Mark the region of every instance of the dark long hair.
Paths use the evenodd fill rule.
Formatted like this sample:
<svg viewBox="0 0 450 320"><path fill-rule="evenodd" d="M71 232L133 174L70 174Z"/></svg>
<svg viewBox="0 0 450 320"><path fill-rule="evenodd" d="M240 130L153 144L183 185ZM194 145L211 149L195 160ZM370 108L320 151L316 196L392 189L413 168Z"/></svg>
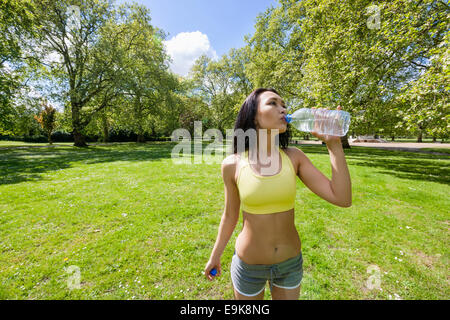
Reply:
<svg viewBox="0 0 450 320"><path fill-rule="evenodd" d="M251 93L246 99L242 105L237 116L234 128L233 141L233 153L237 153L237 141L236 130L241 129L245 132L249 129L253 128L256 132L257 129L254 122L256 114L257 114L259 97L263 92L270 91L279 95L279 94L275 89L271 88L258 88ZM285 132L279 134L279 139L280 147L284 149L288 147L290 136L290 128L289 123ZM245 135L245 150L249 150L249 137Z"/></svg>

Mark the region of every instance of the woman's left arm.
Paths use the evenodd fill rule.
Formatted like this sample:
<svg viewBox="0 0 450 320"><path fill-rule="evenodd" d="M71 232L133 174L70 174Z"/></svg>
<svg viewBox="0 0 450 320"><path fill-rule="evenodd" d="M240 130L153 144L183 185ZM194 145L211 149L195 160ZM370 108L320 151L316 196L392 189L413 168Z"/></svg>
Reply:
<svg viewBox="0 0 450 320"><path fill-rule="evenodd" d="M350 207L352 202L351 181L342 146L339 140L339 144L327 143L332 169L332 180L328 179L323 173L314 166L309 158L299 148L292 148L298 163L298 176L300 179L310 190L321 198L331 203L341 207Z"/></svg>
<svg viewBox="0 0 450 320"><path fill-rule="evenodd" d="M331 181L321 172L315 167L303 152L296 148L298 153L299 161L300 165L298 170L300 178L309 189L322 198L329 202L342 207L351 207L352 201L351 180L340 137L320 134L313 131L312 135L325 142L327 146L330 155L330 159L332 170L332 177ZM339 105L338 110L342 109Z"/></svg>
<svg viewBox="0 0 450 320"><path fill-rule="evenodd" d="M352 203L352 199L351 180L343 149L342 144L339 139L339 142L327 143L328 151L330 155L330 159L332 170L331 188L335 196L340 202L344 204L344 207L350 207Z"/></svg>

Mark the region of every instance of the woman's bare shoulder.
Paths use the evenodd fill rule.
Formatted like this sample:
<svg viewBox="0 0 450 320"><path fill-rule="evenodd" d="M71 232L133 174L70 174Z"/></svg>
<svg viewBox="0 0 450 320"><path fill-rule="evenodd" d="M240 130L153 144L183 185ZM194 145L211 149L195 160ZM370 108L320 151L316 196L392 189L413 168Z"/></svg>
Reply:
<svg viewBox="0 0 450 320"><path fill-rule="evenodd" d="M302 163L304 160L306 156L304 152L298 148L296 147L286 147L288 148L284 149L287 155L288 155L292 162L294 166L294 168L298 168Z"/></svg>
<svg viewBox="0 0 450 320"><path fill-rule="evenodd" d="M235 166L238 162L240 158L240 155L238 154L231 154L229 155L223 159L222 164L222 166Z"/></svg>
<svg viewBox="0 0 450 320"><path fill-rule="evenodd" d="M228 178L229 179L233 179L231 180L236 181L236 174L238 167L238 165L240 158L239 154L231 154L224 158L224 159L221 166L222 170L222 176L224 180Z"/></svg>
<svg viewBox="0 0 450 320"><path fill-rule="evenodd" d="M305 156L304 152L300 149L296 147L287 147L287 148L283 150L285 150L287 154L292 155L294 157L300 157Z"/></svg>

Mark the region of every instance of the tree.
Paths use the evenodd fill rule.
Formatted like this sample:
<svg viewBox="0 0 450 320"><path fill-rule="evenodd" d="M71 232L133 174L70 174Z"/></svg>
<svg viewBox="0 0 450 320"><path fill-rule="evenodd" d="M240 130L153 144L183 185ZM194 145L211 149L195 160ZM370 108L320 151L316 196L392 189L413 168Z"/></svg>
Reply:
<svg viewBox="0 0 450 320"><path fill-rule="evenodd" d="M245 40L247 44L245 51L248 57L245 61L245 76L249 78L254 88L261 87L271 87L276 89L282 95L284 100L292 105L298 105L302 101L298 101L300 94L299 85L302 78L301 68L305 60L304 51L304 40L302 39L301 24L299 22L303 14L293 10L300 6L293 1L283 1L281 6L269 8L258 16L256 20L254 34L245 36Z"/></svg>
<svg viewBox="0 0 450 320"><path fill-rule="evenodd" d="M83 113L83 109L91 99L106 88L108 82L112 80L110 76L105 75L105 66L113 60L100 54L97 44L99 31L111 16L111 4L105 0L95 1L85 0L87 1L40 1L36 3L36 18L39 23L39 31L37 37L29 40L30 55L44 67L43 73L48 75L51 80L55 79L59 85L61 101L63 102L67 99L70 103L74 141L74 146L86 146L85 139L82 132L87 123Z"/></svg>
<svg viewBox="0 0 450 320"><path fill-rule="evenodd" d="M39 114L38 116L35 115L34 117L38 122L46 133L47 135L49 144L52 144L51 135L54 129L56 124L55 119L56 121L56 109L47 102L49 101L46 101L42 102L43 109Z"/></svg>
<svg viewBox="0 0 450 320"><path fill-rule="evenodd" d="M135 113L130 122L135 121L135 130L141 138L145 128L140 120L147 116L147 106L158 106L161 92L167 89L158 90L162 83L167 83L171 81L165 70L169 66L164 66L165 56L160 38L165 37L161 31L150 25L149 9L135 4L123 4L116 8L107 0L87 0L71 1L66 0L57 2L45 1L39 3L37 11L40 24L40 47L34 53L42 64L47 66L47 72L51 78L56 79L61 89L60 95L62 100L68 100L71 110L74 146L86 146L83 131L96 114L107 108L123 107L116 103L120 95L125 95L127 102L132 96Z"/></svg>
<svg viewBox="0 0 450 320"><path fill-rule="evenodd" d="M433 54L429 68L417 79L408 83L397 99L402 102L404 107L399 110L403 120L398 122L398 126L405 126L408 130L417 133L417 142L422 142L422 136L424 132L430 135L435 139L437 138L448 139L450 132L450 74L449 65L450 50L448 47L449 34L447 33L444 40L437 46L433 50Z"/></svg>
<svg viewBox="0 0 450 320"><path fill-rule="evenodd" d="M132 5L131 13L124 21L131 33L136 35L132 47L125 49L128 44L127 41L118 40L118 46L123 53L121 64L128 66L123 69L119 89L124 98L128 125L137 135L137 142L145 142L144 136L146 132L153 130L155 118L161 115L163 106L167 106L166 102L169 98L170 92L176 90L178 86L178 82L176 77L168 71L168 57L164 50L163 43L159 40L165 37L164 33L150 24L150 19L149 10L144 7Z"/></svg>
<svg viewBox="0 0 450 320"><path fill-rule="evenodd" d="M222 134L226 134L226 128L234 128L234 123L236 116L243 101L252 89L252 85L245 73L245 65L248 60L245 49L236 50L232 48L228 55L223 55L219 61L215 61L204 55L198 58L191 70L190 75L195 95L201 99L208 108L202 111L204 115L203 118L213 127L221 130Z"/></svg>
<svg viewBox="0 0 450 320"><path fill-rule="evenodd" d="M400 105L396 98L407 84L419 78L430 65L429 61L434 48L442 42L447 29L445 21L449 11L448 6L439 1L400 1L378 2L375 7L369 0L347 1L281 0L279 7L270 9L257 18L255 35L247 39L251 50L251 61L248 66L249 76L258 86L274 85L281 92L290 94L295 108L301 105L307 107L317 106L331 108L340 105L354 116L350 129L362 132L391 131L400 117L398 111Z"/></svg>
<svg viewBox="0 0 450 320"><path fill-rule="evenodd" d="M13 103L12 102L14 94L21 88L21 84L26 72L21 59L22 53L22 49L18 40L24 36L28 36L34 32L33 2L29 0L4 0L0 2L0 104L0 131L12 131L14 126L15 112Z"/></svg>
<svg viewBox="0 0 450 320"><path fill-rule="evenodd" d="M67 99L70 103L74 141L74 146L86 146L83 130L91 120L93 115L105 108L121 91L117 89L117 85L124 77L124 71L129 67L123 63L128 61L125 57L132 48L141 33L139 29L130 27L127 22L130 16L134 16L141 8L136 5L123 5L116 10L108 0L87 0L71 1L42 1L37 4L36 15L39 22L39 36L37 40L40 44L33 52L37 60L47 67L47 72L52 78L57 80L61 90L60 95L63 102ZM99 104L93 105L94 99Z"/></svg>

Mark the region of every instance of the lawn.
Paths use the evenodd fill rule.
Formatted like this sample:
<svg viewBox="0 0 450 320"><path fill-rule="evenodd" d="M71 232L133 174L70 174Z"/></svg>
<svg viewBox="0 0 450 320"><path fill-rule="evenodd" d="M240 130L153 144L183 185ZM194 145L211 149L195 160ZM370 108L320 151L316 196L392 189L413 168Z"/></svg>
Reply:
<svg viewBox="0 0 450 320"><path fill-rule="evenodd" d="M417 138L397 138L393 141L392 142L391 137L387 136L383 136L382 140L383 139L387 141L387 142L400 143L417 143ZM433 143L433 139L431 138L423 138L422 141L424 143ZM302 136L294 136L296 137L292 137L292 140L304 140ZM318 141L320 140L316 138L312 136L311 135L309 141ZM437 139L437 143L441 143L443 139ZM448 139L447 139L443 141L445 142L443 143L449 143ZM1 146L1 141L0 144Z"/></svg>
<svg viewBox="0 0 450 320"><path fill-rule="evenodd" d="M201 273L214 244L224 204L224 190L219 164L173 164L171 158L172 142L156 142L143 144L119 144L78 149L68 145L55 148L0 148L0 299L233 299L229 268L236 238L243 225L240 221L222 257L223 275L214 282L208 282ZM353 185L353 205L349 208L339 208L319 198L297 180L296 223L302 242L304 265L301 299L446 299L450 297L448 268L449 260L450 156L380 150L366 147L354 147L345 151ZM331 169L327 150L323 145L300 147L323 173L331 178ZM76 281L77 273L80 277L79 287ZM271 297L266 289L266 300Z"/></svg>

